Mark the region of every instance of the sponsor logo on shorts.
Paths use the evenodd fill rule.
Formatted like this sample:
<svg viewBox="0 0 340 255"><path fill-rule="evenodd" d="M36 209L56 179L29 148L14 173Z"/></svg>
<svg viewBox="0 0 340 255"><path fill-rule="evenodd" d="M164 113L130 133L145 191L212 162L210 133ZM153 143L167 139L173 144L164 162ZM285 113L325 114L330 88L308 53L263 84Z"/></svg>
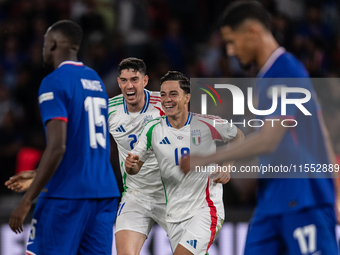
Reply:
<svg viewBox="0 0 340 255"><path fill-rule="evenodd" d="M197 245L197 240L190 240L186 241L189 245L196 249Z"/></svg>

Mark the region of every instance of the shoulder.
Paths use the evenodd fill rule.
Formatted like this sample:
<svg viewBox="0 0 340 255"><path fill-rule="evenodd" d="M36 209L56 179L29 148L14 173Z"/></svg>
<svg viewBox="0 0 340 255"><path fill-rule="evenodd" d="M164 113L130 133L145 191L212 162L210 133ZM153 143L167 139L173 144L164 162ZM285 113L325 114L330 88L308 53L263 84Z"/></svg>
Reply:
<svg viewBox="0 0 340 255"><path fill-rule="evenodd" d="M165 122L165 118L167 117L163 116L162 117L158 117L151 120L146 123L142 131L143 132L144 130L144 134L146 132L152 132L155 128L157 126L161 126L157 124L162 124L160 123Z"/></svg>
<svg viewBox="0 0 340 255"><path fill-rule="evenodd" d="M158 106L160 105L161 101L160 92L150 91L146 90L147 92L148 94L149 92L150 97L150 101L149 101L151 105Z"/></svg>
<svg viewBox="0 0 340 255"><path fill-rule="evenodd" d="M160 92L158 91L151 91L145 90L150 93L151 100L152 99L160 99Z"/></svg>
<svg viewBox="0 0 340 255"><path fill-rule="evenodd" d="M307 78L310 76L309 75L303 64L292 54L288 52L282 54L275 62L268 72L265 76L266 77L289 78Z"/></svg>
<svg viewBox="0 0 340 255"><path fill-rule="evenodd" d="M121 94L114 97L110 98L109 98L108 102L109 108L116 109L123 105L123 95Z"/></svg>
<svg viewBox="0 0 340 255"><path fill-rule="evenodd" d="M39 88L39 94L46 92L48 90L62 90L65 88L64 83L61 82L58 75L54 70L53 72L46 76L42 81Z"/></svg>
<svg viewBox="0 0 340 255"><path fill-rule="evenodd" d="M118 115L122 110L123 112L123 106L124 108L123 101L123 96L121 93L120 95L110 98L109 97L108 104L108 116L109 118L113 118L113 117Z"/></svg>
<svg viewBox="0 0 340 255"><path fill-rule="evenodd" d="M224 121L221 117L214 115L203 115L195 113L193 115L193 120L196 121L202 122L206 124L214 125L216 123L220 123Z"/></svg>

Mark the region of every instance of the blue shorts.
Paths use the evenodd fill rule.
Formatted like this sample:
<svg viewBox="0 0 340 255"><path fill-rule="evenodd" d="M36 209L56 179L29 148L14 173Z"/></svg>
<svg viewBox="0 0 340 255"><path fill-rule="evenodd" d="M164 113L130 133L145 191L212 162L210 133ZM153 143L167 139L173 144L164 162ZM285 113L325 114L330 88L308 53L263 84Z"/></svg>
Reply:
<svg viewBox="0 0 340 255"><path fill-rule="evenodd" d="M104 254L111 255L112 250L113 226L116 217L119 198L97 199L67 199L39 198L34 211L29 239L26 254L31 255L37 255L46 254L51 255L56 254L66 254L70 255L83 254Z"/></svg>
<svg viewBox="0 0 340 255"><path fill-rule="evenodd" d="M332 206L321 206L302 210L295 213L288 213L284 215L274 216L267 216L262 218L258 217L254 218L250 223L245 249L245 255L249 255L268 254L272 255L285 254L298 254L339 255L338 250L335 231L336 223L334 209Z"/></svg>

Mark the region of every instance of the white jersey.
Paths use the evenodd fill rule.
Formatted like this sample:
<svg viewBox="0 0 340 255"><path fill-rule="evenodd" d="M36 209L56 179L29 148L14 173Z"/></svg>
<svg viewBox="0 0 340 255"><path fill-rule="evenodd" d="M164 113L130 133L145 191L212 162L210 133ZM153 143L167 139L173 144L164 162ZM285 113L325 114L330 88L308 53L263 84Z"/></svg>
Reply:
<svg viewBox="0 0 340 255"><path fill-rule="evenodd" d="M216 151L216 146L215 141L219 140L226 142L234 138L237 133L237 128L227 123L220 122L214 127L214 119L222 120L218 117L204 115L206 116L189 113L187 123L180 129L173 128L165 116L153 120L147 123L140 136L138 143L132 151L133 154L139 155L144 162L149 156L148 152L152 150L155 154L160 166L162 180L164 184L167 198L167 202L166 221L171 223L180 222L193 216L198 209L206 206L216 211L219 216L224 220L224 210L222 196L223 191L222 184L213 184L212 178L208 178L207 174L198 174L194 172L184 175L179 166L180 158L190 153L206 155Z"/></svg>
<svg viewBox="0 0 340 255"><path fill-rule="evenodd" d="M163 185L161 181L160 173L158 163L153 153L151 153L148 159L144 164L140 171L137 175L128 175L125 170L125 160L129 153L134 147L143 128L147 122L164 114L160 102L160 93L144 90L145 96L145 103L143 108L140 112L132 113L127 111L126 102L122 94L109 99L109 115L108 120L110 132L116 142L118 147L120 167L123 179L124 191L123 195L126 192L136 195L140 201L145 207L149 208L148 203L165 203L165 197Z"/></svg>

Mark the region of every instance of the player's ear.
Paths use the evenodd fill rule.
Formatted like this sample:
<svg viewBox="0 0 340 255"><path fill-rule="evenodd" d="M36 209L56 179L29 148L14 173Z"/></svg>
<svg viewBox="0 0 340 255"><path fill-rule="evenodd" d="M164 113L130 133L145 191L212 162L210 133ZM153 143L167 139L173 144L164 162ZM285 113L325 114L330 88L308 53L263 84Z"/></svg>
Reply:
<svg viewBox="0 0 340 255"><path fill-rule="evenodd" d="M57 44L55 40L53 40L51 46L50 51L54 51L57 47Z"/></svg>
<svg viewBox="0 0 340 255"><path fill-rule="evenodd" d="M145 87L148 83L149 78L148 75L145 75L143 79L143 86Z"/></svg>
<svg viewBox="0 0 340 255"><path fill-rule="evenodd" d="M257 23L249 23L251 24L247 24L247 32L250 38L253 39L258 36L260 32L260 28Z"/></svg>
<svg viewBox="0 0 340 255"><path fill-rule="evenodd" d="M190 101L191 95L192 94L188 93L186 95L185 93L186 102L189 103Z"/></svg>
<svg viewBox="0 0 340 255"><path fill-rule="evenodd" d="M118 78L117 76L117 80L119 88L121 89L120 80L119 76Z"/></svg>

